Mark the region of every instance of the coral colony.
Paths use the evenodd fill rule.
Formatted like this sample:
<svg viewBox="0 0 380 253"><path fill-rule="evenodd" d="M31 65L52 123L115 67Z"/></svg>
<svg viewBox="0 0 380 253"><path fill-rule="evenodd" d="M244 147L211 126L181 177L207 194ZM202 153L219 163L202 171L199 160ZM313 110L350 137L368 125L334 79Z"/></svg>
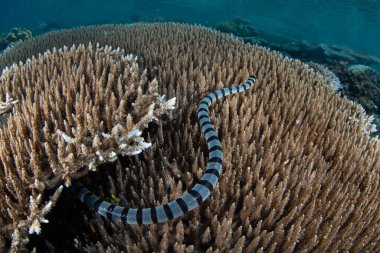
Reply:
<svg viewBox="0 0 380 253"><path fill-rule="evenodd" d="M48 33L16 44L0 55L0 66L3 70L0 80L0 189L0 251L25 252L42 247L32 239L40 236L50 249L62 248L82 252L334 252L375 252L379 247L380 144L378 139L370 136L374 130L371 120L361 107L336 93L332 85L337 79L323 68L308 65L265 48L246 43L218 31L198 26L169 23L91 26ZM90 212L72 194L78 181L108 203L90 200L92 194L79 190L80 199L106 217ZM257 77L254 89L220 99L216 98L250 87L252 74ZM150 225L131 225L112 221L127 218L126 223L147 223L166 220L181 215L177 219ZM195 200L205 201L192 211L192 198L185 199L184 194L191 194ZM215 185L219 165L212 167L209 161L224 165ZM236 21L239 28L247 29L247 24ZM137 212L128 217L127 207ZM142 207L152 207L150 216ZM239 82L244 85L228 89ZM159 210L156 206L167 206Z"/></svg>

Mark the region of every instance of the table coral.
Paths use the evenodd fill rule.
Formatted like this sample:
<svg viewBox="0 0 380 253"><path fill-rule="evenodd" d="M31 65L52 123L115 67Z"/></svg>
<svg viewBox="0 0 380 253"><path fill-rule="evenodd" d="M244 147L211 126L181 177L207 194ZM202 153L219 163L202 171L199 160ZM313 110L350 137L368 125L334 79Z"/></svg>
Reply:
<svg viewBox="0 0 380 253"><path fill-rule="evenodd" d="M224 153L224 173L210 198L197 209L182 218L162 224L149 226L131 226L114 223L77 209L63 216L69 207L53 210L54 214L47 225L61 234L53 238L42 231L53 247L92 252L150 252L154 251L191 252L325 252L329 251L374 252L379 248L380 220L379 196L380 148L378 139L370 137L371 121L361 108L347 99L339 97L324 78L299 61L286 58L278 53L244 43L224 34L202 27L168 23L109 26L92 26L50 33L15 46L0 58L0 66L7 66L14 61L22 61L54 47L92 42L97 42L102 46L109 45L139 56L139 65L148 70L147 76L158 81L158 93L177 98L178 103L169 119L147 128L146 138L152 145L139 155L122 157L99 166L96 172L80 179L104 199L118 199L120 204L132 207L151 206L168 203L193 186L205 169L207 150L197 123L196 106L203 96L216 89L243 82L252 72L257 78L253 91L215 103L210 118L215 123ZM80 226L71 219L79 216L85 226ZM76 240L75 246L59 243ZM71 233L76 233L72 239L65 238ZM67 218L57 226L62 216Z"/></svg>

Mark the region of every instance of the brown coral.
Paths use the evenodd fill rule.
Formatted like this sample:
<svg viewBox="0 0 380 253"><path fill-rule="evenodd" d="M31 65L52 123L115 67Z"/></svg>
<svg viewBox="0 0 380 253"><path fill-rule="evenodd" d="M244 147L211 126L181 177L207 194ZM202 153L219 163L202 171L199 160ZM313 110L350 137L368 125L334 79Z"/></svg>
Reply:
<svg viewBox="0 0 380 253"><path fill-rule="evenodd" d="M102 26L82 28L52 33L19 45L0 58L0 65L26 58L50 48L93 41L118 47L140 56L141 65L150 70L149 75L158 79L160 93L177 98L178 106L170 122L161 122L158 129L149 128L149 139L153 145L139 156L121 158L86 180L88 186L106 199L110 199L113 194L120 198L120 204L137 207L167 203L192 186L203 170L206 163L206 150L196 120L196 106L202 96L210 91L242 81L251 73L258 77L253 92L218 101L212 110L212 119L218 131L225 154L224 172L214 193L203 206L179 219L162 225L144 226L126 226L98 218L86 220L87 226L95 229L88 230L86 239L77 244L80 250L118 252L126 249L130 252L172 251L177 252L332 252L336 251L373 252L380 248L380 219L379 196L380 148L378 140L369 136L371 125L366 115L357 105L337 96L321 75L316 75L299 61L287 59L274 52L243 43L215 31L198 27L174 24L141 24L124 26ZM106 176L110 182L103 182ZM76 226L75 231L83 231Z"/></svg>
<svg viewBox="0 0 380 253"><path fill-rule="evenodd" d="M88 170L94 170L100 164L114 161L118 155L135 155L150 146L141 136L141 131L147 127L149 123L173 107L175 100L166 101L156 93L157 80L148 82L147 71L140 72L134 55L125 55L123 50L89 45L69 48L54 49L20 64L5 68L0 79L0 97L5 99L0 105L0 117L8 116L3 120L3 126L0 130L0 173L0 185L4 192L0 196L1 234L8 235L18 233L14 230L22 229L22 236L28 228L29 233L40 232L40 222L47 222L44 217L58 198L63 187L58 188L50 201L43 205L43 195L45 187L55 187L63 182L69 186L72 179L87 173Z"/></svg>

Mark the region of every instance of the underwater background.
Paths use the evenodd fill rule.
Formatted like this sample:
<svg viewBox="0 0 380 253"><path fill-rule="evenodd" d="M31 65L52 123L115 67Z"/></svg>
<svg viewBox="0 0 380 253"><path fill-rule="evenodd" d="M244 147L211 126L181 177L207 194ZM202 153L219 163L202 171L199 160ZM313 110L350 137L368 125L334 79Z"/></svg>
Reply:
<svg viewBox="0 0 380 253"><path fill-rule="evenodd" d="M39 0L33 1L6 1L2 0L0 11L0 31L5 33L14 27L21 27L26 28L37 34L56 29L93 24L116 23L127 23L141 21L170 21L194 23L212 27L216 27L220 22L230 20L237 16L243 17L251 22L255 28L259 29L296 40L307 40L319 43L343 45L380 57L380 0L363 0L359 1L353 0L311 0L307 1L295 0L284 1L278 0L265 1L223 0L203 0L199 1L189 0L180 0L172 1L168 0L122 1L111 0L107 1L101 1L97 0L91 1L67 0L63 1Z"/></svg>

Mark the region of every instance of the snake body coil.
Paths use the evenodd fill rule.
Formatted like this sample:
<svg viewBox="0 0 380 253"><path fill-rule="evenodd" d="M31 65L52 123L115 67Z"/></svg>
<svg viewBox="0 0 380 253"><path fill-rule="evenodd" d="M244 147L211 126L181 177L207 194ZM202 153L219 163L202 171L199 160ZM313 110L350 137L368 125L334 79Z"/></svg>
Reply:
<svg viewBox="0 0 380 253"><path fill-rule="evenodd" d="M255 80L255 76L250 76L244 84L221 89L215 91L210 93L201 100L198 109L198 118L201 129L205 136L209 150L207 168L201 179L188 191L178 198L166 204L147 208L130 208L115 205L103 200L98 197L77 181L74 182L72 189L80 200L89 208L101 215L109 218L115 221L122 222L128 224L152 224L165 222L179 217L197 207L208 198L218 182L218 178L222 171L223 155L221 144L213 125L210 120L209 113L209 108L216 100L234 93L239 93L248 89L253 86Z"/></svg>

